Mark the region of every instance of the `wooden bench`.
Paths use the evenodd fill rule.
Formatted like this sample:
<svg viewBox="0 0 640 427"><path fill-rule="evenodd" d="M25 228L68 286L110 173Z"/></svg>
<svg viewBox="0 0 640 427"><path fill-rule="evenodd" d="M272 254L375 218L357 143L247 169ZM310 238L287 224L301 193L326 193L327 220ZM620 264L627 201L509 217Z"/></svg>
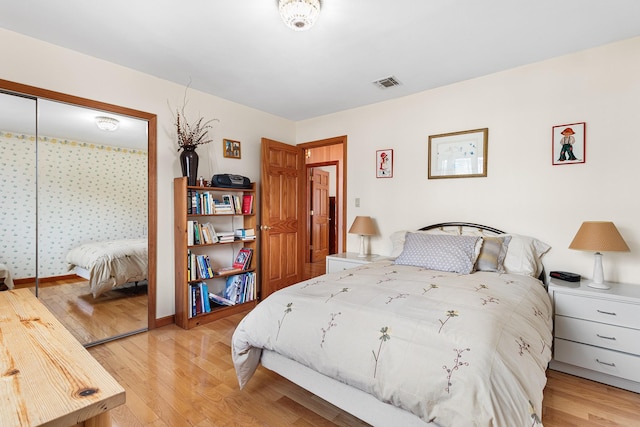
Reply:
<svg viewBox="0 0 640 427"><path fill-rule="evenodd" d="M34 295L29 288L0 292L0 426L33 426L37 425L58 426L111 426L109 411L125 402L125 391L114 379L61 324Z"/></svg>

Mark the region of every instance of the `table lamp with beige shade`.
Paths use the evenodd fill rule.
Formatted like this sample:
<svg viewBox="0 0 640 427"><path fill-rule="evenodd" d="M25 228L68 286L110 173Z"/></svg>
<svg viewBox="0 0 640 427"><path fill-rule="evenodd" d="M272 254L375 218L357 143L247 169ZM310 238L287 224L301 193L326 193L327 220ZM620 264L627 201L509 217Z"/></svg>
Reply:
<svg viewBox="0 0 640 427"><path fill-rule="evenodd" d="M617 251L628 252L630 249L613 223L606 221L584 221L579 229L569 247L571 249L591 251L595 251L594 271L592 281L588 283L588 286L600 289L608 289L611 287L604 282L604 277L601 252L608 251Z"/></svg>
<svg viewBox="0 0 640 427"><path fill-rule="evenodd" d="M356 234L360 235L360 251L357 257L366 257L367 255L365 249L365 236L371 236L377 234L376 228L374 223L370 216L357 216L356 217L348 232L348 233L352 234Z"/></svg>

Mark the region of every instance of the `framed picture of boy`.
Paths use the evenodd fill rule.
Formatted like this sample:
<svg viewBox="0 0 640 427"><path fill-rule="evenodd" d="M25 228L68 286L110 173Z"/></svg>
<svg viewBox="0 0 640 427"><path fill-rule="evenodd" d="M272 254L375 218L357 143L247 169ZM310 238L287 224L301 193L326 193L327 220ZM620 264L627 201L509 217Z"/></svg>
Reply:
<svg viewBox="0 0 640 427"><path fill-rule="evenodd" d="M586 126L586 122L581 122L562 125L553 126L552 131L552 165L560 165L580 163L585 163L585 156Z"/></svg>

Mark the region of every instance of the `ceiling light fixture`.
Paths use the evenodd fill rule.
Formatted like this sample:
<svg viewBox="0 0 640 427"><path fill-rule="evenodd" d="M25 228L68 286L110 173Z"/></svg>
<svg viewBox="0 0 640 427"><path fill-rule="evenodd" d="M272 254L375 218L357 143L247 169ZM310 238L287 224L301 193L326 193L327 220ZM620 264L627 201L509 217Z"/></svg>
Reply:
<svg viewBox="0 0 640 427"><path fill-rule="evenodd" d="M320 0L279 0L279 11L282 18L286 25L295 31L301 31L306 30L312 27L319 15L320 9Z"/></svg>
<svg viewBox="0 0 640 427"><path fill-rule="evenodd" d="M119 122L117 119L105 116L97 116L95 119L96 124L99 129L106 131L114 131L118 128Z"/></svg>

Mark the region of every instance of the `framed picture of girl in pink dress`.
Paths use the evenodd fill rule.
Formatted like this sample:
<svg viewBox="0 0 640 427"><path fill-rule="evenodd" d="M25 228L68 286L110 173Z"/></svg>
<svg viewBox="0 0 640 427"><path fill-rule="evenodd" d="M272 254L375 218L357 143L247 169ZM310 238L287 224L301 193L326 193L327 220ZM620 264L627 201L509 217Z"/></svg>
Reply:
<svg viewBox="0 0 640 427"><path fill-rule="evenodd" d="M384 149L382 150L376 150L376 178L391 178L393 175L393 149Z"/></svg>
<svg viewBox="0 0 640 427"><path fill-rule="evenodd" d="M553 126L552 131L552 165L559 165L581 163L585 163L585 152L586 126L586 122L581 122L562 125Z"/></svg>

